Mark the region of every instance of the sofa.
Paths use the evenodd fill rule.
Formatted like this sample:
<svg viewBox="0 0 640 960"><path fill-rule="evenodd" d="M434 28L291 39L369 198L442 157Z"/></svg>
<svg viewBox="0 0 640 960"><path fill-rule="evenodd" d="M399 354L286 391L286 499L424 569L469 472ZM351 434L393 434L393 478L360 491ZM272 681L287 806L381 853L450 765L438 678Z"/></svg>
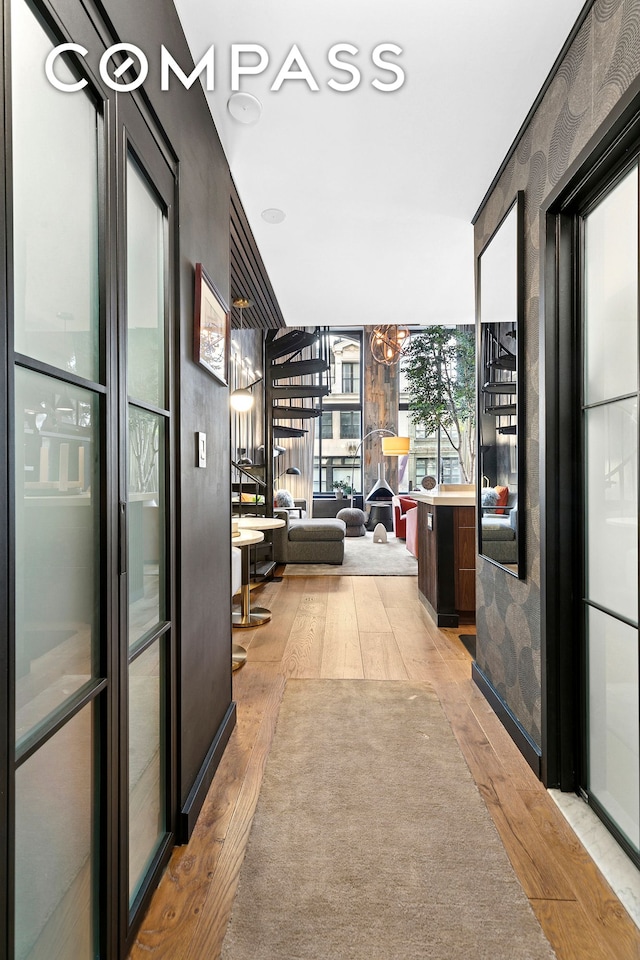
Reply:
<svg viewBox="0 0 640 960"><path fill-rule="evenodd" d="M518 520L517 491L509 491L506 503L497 505L482 504L481 529L481 541L480 550L481 554L499 563L508 564L515 564L518 560Z"/></svg>
<svg viewBox="0 0 640 960"><path fill-rule="evenodd" d="M341 520L333 518L294 519L286 510L276 510L273 514L285 520L285 526L272 530L273 560L278 563L319 563L342 564L344 557L344 541L347 525Z"/></svg>
<svg viewBox="0 0 640 960"><path fill-rule="evenodd" d="M394 495L392 499L392 508L393 530L396 538L406 540L406 516L409 511L413 509L417 509L417 502L411 497L399 495Z"/></svg>
<svg viewBox="0 0 640 960"><path fill-rule="evenodd" d="M274 496L274 509L281 510L289 510L292 516L303 518L307 518L307 502L306 498L294 498L287 490L279 490ZM286 493L286 497L282 496Z"/></svg>

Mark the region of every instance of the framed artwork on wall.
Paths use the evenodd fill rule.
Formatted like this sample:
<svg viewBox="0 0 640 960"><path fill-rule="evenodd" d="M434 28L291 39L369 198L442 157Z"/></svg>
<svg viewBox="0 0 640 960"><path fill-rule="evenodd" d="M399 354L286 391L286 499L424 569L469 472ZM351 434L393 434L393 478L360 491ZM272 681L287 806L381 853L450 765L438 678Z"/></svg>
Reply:
<svg viewBox="0 0 640 960"><path fill-rule="evenodd" d="M230 310L200 262L195 264L194 334L194 360L224 385L228 385L228 372L230 345Z"/></svg>

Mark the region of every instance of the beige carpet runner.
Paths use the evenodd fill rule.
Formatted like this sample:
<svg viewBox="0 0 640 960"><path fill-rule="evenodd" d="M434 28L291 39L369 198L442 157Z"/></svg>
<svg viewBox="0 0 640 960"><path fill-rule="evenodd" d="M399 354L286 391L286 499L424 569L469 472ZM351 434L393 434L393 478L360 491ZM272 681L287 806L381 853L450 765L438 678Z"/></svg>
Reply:
<svg viewBox="0 0 640 960"><path fill-rule="evenodd" d="M224 960L549 960L555 956L532 912L432 688L422 683L349 680L288 680L222 954Z"/></svg>

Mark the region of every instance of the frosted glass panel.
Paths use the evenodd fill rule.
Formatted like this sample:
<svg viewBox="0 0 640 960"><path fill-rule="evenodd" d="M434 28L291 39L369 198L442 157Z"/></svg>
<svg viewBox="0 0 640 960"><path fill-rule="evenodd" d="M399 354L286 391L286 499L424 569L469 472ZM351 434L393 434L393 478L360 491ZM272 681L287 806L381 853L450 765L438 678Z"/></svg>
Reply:
<svg viewBox="0 0 640 960"><path fill-rule="evenodd" d="M637 399L612 403L586 411L587 545L587 598L632 620L637 620L638 573L637 560Z"/></svg>
<svg viewBox="0 0 640 960"><path fill-rule="evenodd" d="M94 848L94 762L93 707L89 706L79 713L16 771L15 835L16 839L15 918L16 939L15 960L26 960L35 957L51 960L89 960L96 956L96 928L93 892L97 870L97 852Z"/></svg>
<svg viewBox="0 0 640 960"><path fill-rule="evenodd" d="M164 675L161 648L162 641L158 641L131 663L129 670L129 891L131 903L165 832L164 770L163 756L164 742L164 705L160 678Z"/></svg>
<svg viewBox="0 0 640 960"><path fill-rule="evenodd" d="M165 566L164 544L165 540L165 493L163 467L163 453L165 442L165 420L159 416L130 405L129 414L129 545L128 568L129 606L129 642L131 647L165 618L164 574Z"/></svg>
<svg viewBox="0 0 640 960"><path fill-rule="evenodd" d="M15 348L19 352L93 380L98 380L98 332L99 310L98 263L98 182L97 115L94 105L85 93L66 94L55 89L47 80L42 66L53 44L24 1L11 3L12 72L15 301ZM60 57L55 72L63 82L72 82L76 79Z"/></svg>
<svg viewBox="0 0 640 960"><path fill-rule="evenodd" d="M585 400L590 403L635 392L637 387L638 212L638 173L636 167L621 183L587 218L585 228Z"/></svg>
<svg viewBox="0 0 640 960"><path fill-rule="evenodd" d="M640 844L639 750L638 699L638 635L637 630L591 608L588 615L589 704L589 788L637 850Z"/></svg>
<svg viewBox="0 0 640 960"><path fill-rule="evenodd" d="M98 399L90 392L28 370L16 368L16 439L16 448L15 507L16 735L18 742L94 676L94 650L99 640L99 452Z"/></svg>
<svg viewBox="0 0 640 960"><path fill-rule="evenodd" d="M129 158L127 166L127 307L128 329L128 395L159 407L165 408L164 365L164 217L159 204L133 161Z"/></svg>

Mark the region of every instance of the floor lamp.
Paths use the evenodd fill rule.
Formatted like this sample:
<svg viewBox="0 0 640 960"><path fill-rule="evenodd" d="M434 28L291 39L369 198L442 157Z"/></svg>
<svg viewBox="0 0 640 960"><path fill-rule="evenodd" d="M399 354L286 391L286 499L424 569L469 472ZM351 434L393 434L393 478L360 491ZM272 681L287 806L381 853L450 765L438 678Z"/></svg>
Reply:
<svg viewBox="0 0 640 960"><path fill-rule="evenodd" d="M403 456L409 454L410 444L410 437L399 437L394 431L383 428L376 428L365 435L360 441L353 456L352 469L352 475L353 481L351 495L351 508L354 504L355 468L356 460L365 441L372 436L376 435L382 437L382 453L386 456Z"/></svg>

